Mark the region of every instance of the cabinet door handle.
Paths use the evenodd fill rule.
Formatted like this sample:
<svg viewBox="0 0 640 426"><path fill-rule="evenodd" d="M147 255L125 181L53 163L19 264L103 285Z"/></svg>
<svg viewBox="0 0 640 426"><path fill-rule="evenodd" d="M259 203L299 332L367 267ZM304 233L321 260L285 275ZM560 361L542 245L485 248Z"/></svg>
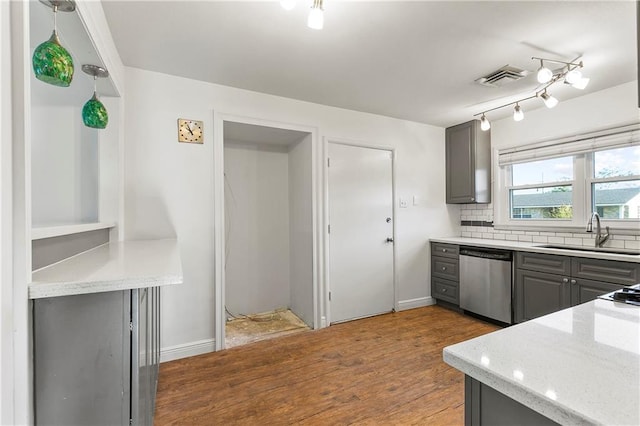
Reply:
<svg viewBox="0 0 640 426"><path fill-rule="evenodd" d="M442 271L446 271L447 268L444 266L440 269L442 269Z"/></svg>
<svg viewBox="0 0 640 426"><path fill-rule="evenodd" d="M442 251L444 253L448 252L447 251L447 249L443 248Z"/></svg>
<svg viewBox="0 0 640 426"><path fill-rule="evenodd" d="M446 288L442 288L441 291L441 292L446 293L447 289Z"/></svg>
<svg viewBox="0 0 640 426"><path fill-rule="evenodd" d="M565 278L562 279L563 284L564 283L568 283L569 281L569 279L565 277Z"/></svg>
<svg viewBox="0 0 640 426"><path fill-rule="evenodd" d="M578 284L576 283L578 282L574 279L571 279L571 281L570 281L572 285Z"/></svg>

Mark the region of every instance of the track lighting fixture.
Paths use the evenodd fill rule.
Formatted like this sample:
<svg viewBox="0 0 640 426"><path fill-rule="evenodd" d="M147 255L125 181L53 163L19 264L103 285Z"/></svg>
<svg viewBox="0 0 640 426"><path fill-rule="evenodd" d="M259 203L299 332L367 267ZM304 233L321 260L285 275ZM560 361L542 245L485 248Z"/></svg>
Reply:
<svg viewBox="0 0 640 426"><path fill-rule="evenodd" d="M323 0L313 0L313 4L310 11L307 24L309 28L316 29L322 29L324 20L323 17Z"/></svg>
<svg viewBox="0 0 640 426"><path fill-rule="evenodd" d="M283 9L287 10L288 11L294 9L296 4L296 0L281 0L280 3Z"/></svg>
<svg viewBox="0 0 640 426"><path fill-rule="evenodd" d="M486 131L490 129L491 127L491 125L489 121L483 113L480 121L481 121L480 127L481 126L481 131Z"/></svg>
<svg viewBox="0 0 640 426"><path fill-rule="evenodd" d="M553 72L548 68L545 67L542 59L540 59L540 67L537 72L537 79L539 83L543 84L547 83L552 80L553 76Z"/></svg>
<svg viewBox="0 0 640 426"><path fill-rule="evenodd" d="M513 116L514 121L520 121L524 119L524 114L520 107L518 103L515 104Z"/></svg>
<svg viewBox="0 0 640 426"><path fill-rule="evenodd" d="M307 21L307 27L314 29L322 29L324 22L324 16L323 0L311 0L312 5L310 9ZM283 9L289 11L295 8L296 4L296 0L280 0L280 4Z"/></svg>
<svg viewBox="0 0 640 426"><path fill-rule="evenodd" d="M473 115L476 116L481 116L481 129L485 131L491 128L489 121L486 117L486 113L509 106L514 106L513 117L514 121L520 121L524 119L524 114L519 104L521 102L536 98L541 98L547 108L553 108L559 103L558 99L547 92L548 88L559 81L563 80L565 84L568 84L577 89L583 90L588 84L590 79L582 76L581 68L583 68L583 62L569 62L533 57L531 59L540 61L540 68L538 69L537 78L540 83L544 84L533 96L526 97ZM544 61L563 64L566 66L560 71L556 70L555 72L546 67Z"/></svg>
<svg viewBox="0 0 640 426"><path fill-rule="evenodd" d="M554 107L558 104L558 100L554 97L548 94L545 90L540 96L543 100L546 107L550 109Z"/></svg>

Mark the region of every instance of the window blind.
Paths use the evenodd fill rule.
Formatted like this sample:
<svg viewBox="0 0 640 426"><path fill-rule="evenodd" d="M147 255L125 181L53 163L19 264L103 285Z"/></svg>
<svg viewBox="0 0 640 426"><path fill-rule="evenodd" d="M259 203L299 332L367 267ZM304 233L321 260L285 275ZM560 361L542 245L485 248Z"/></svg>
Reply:
<svg viewBox="0 0 640 426"><path fill-rule="evenodd" d="M640 124L633 125L566 138L499 150L498 155L498 165L503 166L518 163L542 160L585 153L634 145L640 145Z"/></svg>

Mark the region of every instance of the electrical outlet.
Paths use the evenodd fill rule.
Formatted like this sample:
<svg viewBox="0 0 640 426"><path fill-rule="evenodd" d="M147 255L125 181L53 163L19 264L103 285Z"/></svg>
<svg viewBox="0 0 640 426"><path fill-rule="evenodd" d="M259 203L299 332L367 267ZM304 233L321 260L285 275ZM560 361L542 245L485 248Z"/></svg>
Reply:
<svg viewBox="0 0 640 426"><path fill-rule="evenodd" d="M406 199L400 198L399 202L400 208L406 208L408 207L408 203Z"/></svg>

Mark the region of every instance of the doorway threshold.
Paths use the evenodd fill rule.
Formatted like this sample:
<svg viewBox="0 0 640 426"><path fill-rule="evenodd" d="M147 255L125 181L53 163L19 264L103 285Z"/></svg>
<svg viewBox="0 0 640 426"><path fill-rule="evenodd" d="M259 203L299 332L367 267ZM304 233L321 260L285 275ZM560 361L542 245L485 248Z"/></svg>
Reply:
<svg viewBox="0 0 640 426"><path fill-rule="evenodd" d="M225 345L227 349L234 347L295 333L310 330L310 327L299 318L289 309L281 309L273 311L238 317L226 322L226 334Z"/></svg>

